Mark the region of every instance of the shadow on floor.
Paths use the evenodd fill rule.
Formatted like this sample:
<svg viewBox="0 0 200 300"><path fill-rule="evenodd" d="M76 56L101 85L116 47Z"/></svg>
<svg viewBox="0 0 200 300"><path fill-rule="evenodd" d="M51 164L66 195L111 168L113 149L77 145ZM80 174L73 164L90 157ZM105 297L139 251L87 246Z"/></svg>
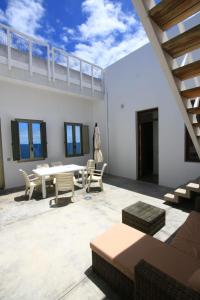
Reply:
<svg viewBox="0 0 200 300"><path fill-rule="evenodd" d="M32 198L32 200L39 201L44 200L42 196L42 195L41 191L34 190ZM47 198L50 198L55 196L55 188L53 186L49 186L48 188L47 186ZM18 202L25 201L29 201L29 199L28 195L22 194L24 195L16 196L14 199L14 201ZM13 192L24 191L24 188L19 188L21 189L14 189ZM81 187L77 186L75 186L75 191L82 189ZM11 193L9 189L9 193L7 190L4 194L4 195L9 194ZM65 192L59 192L59 195L61 195L65 194Z"/></svg>
<svg viewBox="0 0 200 300"><path fill-rule="evenodd" d="M87 187L86 192L88 193L97 193L101 192L101 188L99 187L90 187L90 191L89 192Z"/></svg>
<svg viewBox="0 0 200 300"><path fill-rule="evenodd" d="M142 181L134 180L129 179L121 177L110 175L105 175L104 179L103 181L108 184L121 188L148 196L154 197L159 199L163 200L163 196L170 191L171 191L171 188L166 187L151 183Z"/></svg>
<svg viewBox="0 0 200 300"><path fill-rule="evenodd" d="M185 199L183 198L180 203L174 203L164 202L164 204L170 207L172 207L183 211L184 212L189 213L193 210L195 210L195 201L194 197L193 199Z"/></svg>
<svg viewBox="0 0 200 300"><path fill-rule="evenodd" d="M115 176L111 175L106 175L104 178L104 182L108 184L134 192L159 199L164 200L164 195L172 191L172 189L167 187L161 186L147 182L129 179ZM181 210L184 212L190 213L193 210L197 210L195 206L195 198L199 195L194 193L191 199L187 199L183 198L178 204L174 203L164 202L165 205ZM199 204L199 211L200 209L200 203ZM200 202L200 198L199 201Z"/></svg>
<svg viewBox="0 0 200 300"><path fill-rule="evenodd" d="M49 201L49 205L52 209L53 208L63 207L73 203L73 202L71 198L72 197L59 197L57 201L57 202L56 204L56 199L52 199Z"/></svg>
<svg viewBox="0 0 200 300"><path fill-rule="evenodd" d="M86 270L85 274L89 280L90 280L103 292L105 296L102 300L120 300L121 298L111 289L107 283L103 280L94 272L93 271L91 266L90 268Z"/></svg>

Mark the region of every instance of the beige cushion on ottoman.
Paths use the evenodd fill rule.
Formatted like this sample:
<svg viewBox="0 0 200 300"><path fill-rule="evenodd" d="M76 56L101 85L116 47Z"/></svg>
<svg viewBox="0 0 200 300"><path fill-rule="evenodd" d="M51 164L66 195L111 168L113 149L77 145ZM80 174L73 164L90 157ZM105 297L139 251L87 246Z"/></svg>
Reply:
<svg viewBox="0 0 200 300"><path fill-rule="evenodd" d="M92 250L132 280L134 280L134 271L135 267L141 259L143 259L182 283L187 284L190 277L200 266L200 262L198 260L189 257L183 253L168 245L163 243L158 240L124 224L116 224L90 243Z"/></svg>

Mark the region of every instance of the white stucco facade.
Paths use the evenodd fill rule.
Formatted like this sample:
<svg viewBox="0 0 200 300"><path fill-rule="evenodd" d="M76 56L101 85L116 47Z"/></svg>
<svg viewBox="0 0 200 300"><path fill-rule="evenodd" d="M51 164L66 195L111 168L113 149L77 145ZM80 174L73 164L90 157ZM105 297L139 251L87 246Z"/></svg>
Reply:
<svg viewBox="0 0 200 300"><path fill-rule="evenodd" d="M169 87L168 83L150 44L148 44L105 69L105 100L89 100L79 97L59 93L55 91L42 89L38 86L28 86L7 81L0 80L0 114L2 135L5 187L9 188L23 185L23 180L19 173L20 168L30 172L35 168L37 162L14 162L12 158L11 121L16 118L25 119L45 120L47 127L48 157L44 162L61 161L68 163L86 164L87 159L92 157L92 137L94 125L96 121L100 127L104 159L108 164L108 173L133 179L137 179L138 160L137 153L137 112L158 107L159 118L158 125L158 139L159 149L158 158L159 184L171 187L176 187L200 175L200 163L185 162L184 125L182 118ZM64 131L63 122L75 122L90 125L91 154L76 158L66 158L64 147Z"/></svg>
<svg viewBox="0 0 200 300"><path fill-rule="evenodd" d="M23 179L19 172L20 167L30 173L35 168L37 163L60 161L67 164L72 163L83 165L85 164L90 155L85 155L81 157L67 158L65 157L64 134L64 122L75 122L89 125L90 129L90 138L92 141L93 111L92 101L53 92L39 89L7 82L0 81L0 112L2 136L3 156L4 167L5 187L9 188L23 185ZM11 121L16 118L25 119L42 120L46 122L47 130L47 137L48 157L45 161L19 162L13 161L12 156L11 125Z"/></svg>
<svg viewBox="0 0 200 300"><path fill-rule="evenodd" d="M159 173L159 184L171 187L176 187L200 175L200 163L189 162L185 162L185 144L184 124L181 115L171 92L167 81L154 52L150 44L147 45L137 50L126 57L107 68L105 75L106 88L108 96L108 104L109 152L109 173L126 177L133 179L137 179L137 123L136 116L138 111L140 111L154 108L158 108L159 118L158 128L159 132L158 140L159 146L159 159L158 163Z"/></svg>

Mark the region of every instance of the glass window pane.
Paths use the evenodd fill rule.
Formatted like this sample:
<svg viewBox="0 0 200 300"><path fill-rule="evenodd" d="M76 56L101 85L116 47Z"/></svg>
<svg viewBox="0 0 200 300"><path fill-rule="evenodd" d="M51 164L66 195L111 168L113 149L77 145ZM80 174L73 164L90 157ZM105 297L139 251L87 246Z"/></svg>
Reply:
<svg viewBox="0 0 200 300"><path fill-rule="evenodd" d="M81 127L80 125L76 125L75 128L75 134L76 150L76 154L79 155L80 155L82 151L81 146Z"/></svg>
<svg viewBox="0 0 200 300"><path fill-rule="evenodd" d="M66 129L67 133L66 131L67 137L67 146L66 144L67 150L67 154L69 155L73 155L73 132L72 125L66 125Z"/></svg>
<svg viewBox="0 0 200 300"><path fill-rule="evenodd" d="M27 122L19 122L19 131L20 147L20 151L21 159L28 159L30 158L30 154L29 137L29 126Z"/></svg>
<svg viewBox="0 0 200 300"><path fill-rule="evenodd" d="M33 154L34 158L41 158L42 156L42 151L41 134L41 128L40 123L32 123L32 131L33 147Z"/></svg>

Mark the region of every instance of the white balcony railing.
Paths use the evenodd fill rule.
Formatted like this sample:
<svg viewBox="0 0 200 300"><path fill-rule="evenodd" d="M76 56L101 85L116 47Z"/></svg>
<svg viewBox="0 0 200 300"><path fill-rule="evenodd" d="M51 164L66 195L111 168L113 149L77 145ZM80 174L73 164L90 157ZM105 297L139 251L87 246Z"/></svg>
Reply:
<svg viewBox="0 0 200 300"><path fill-rule="evenodd" d="M64 83L64 88L67 90L74 87L76 88L76 92L85 94L84 93L87 89L87 95L93 97L97 95L97 94L103 96L104 92L104 73L103 69L96 65L79 58L64 51L64 50L52 47L47 43L28 36L6 26L0 23L0 64L8 65L8 70L12 72L12 69L19 69L28 72L30 79L35 75L39 75L48 80L49 84L53 86L61 86L60 83Z"/></svg>

